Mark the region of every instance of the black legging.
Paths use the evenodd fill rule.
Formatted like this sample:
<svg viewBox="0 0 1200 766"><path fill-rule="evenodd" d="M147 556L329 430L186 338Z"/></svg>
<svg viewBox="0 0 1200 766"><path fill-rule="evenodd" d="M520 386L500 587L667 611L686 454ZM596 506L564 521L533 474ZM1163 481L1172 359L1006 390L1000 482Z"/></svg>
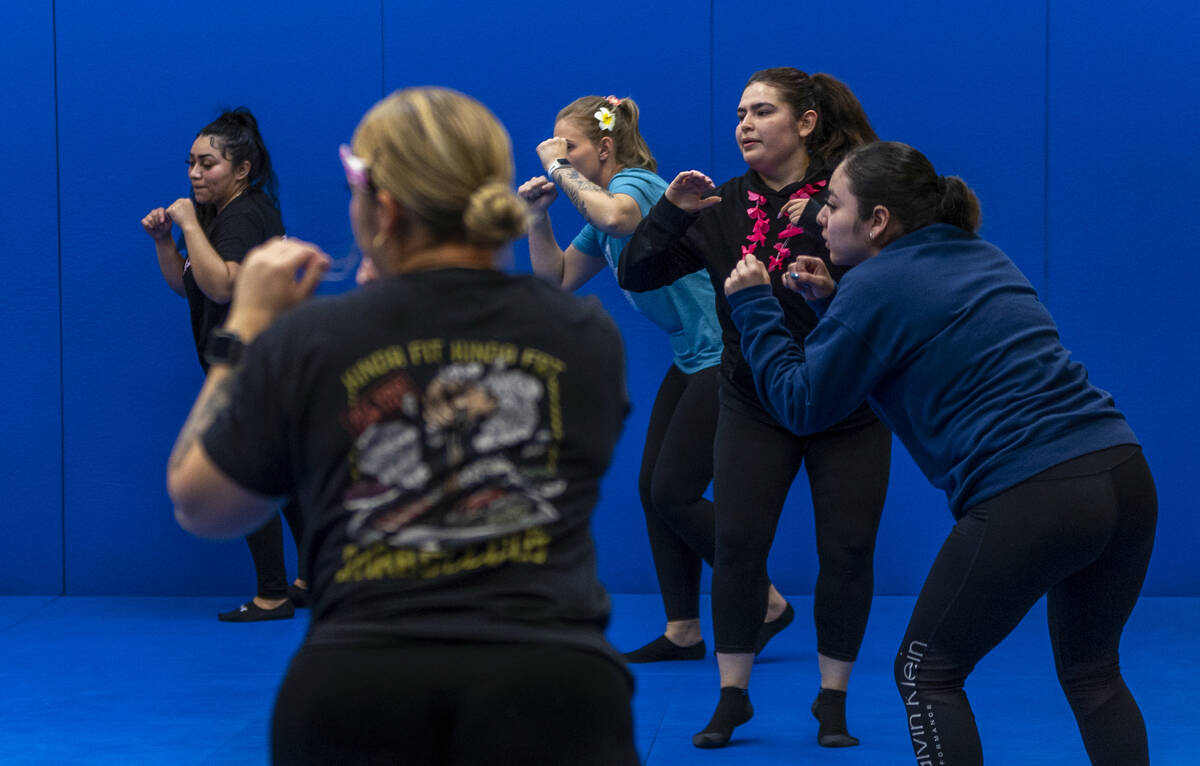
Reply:
<svg viewBox="0 0 1200 766"><path fill-rule="evenodd" d="M718 404L717 395L718 367L711 367L689 375L673 364L661 382L649 420L639 478L639 487L651 550L668 621L698 619L702 561L714 562L714 505L703 496L713 476L713 443L715 436Z"/></svg>
<svg viewBox="0 0 1200 766"><path fill-rule="evenodd" d="M251 555L256 577L256 596L271 600L285 599L287 595L288 580L286 575L281 514L276 514L260 528L244 537ZM288 499L281 510L282 517L287 520L298 554L299 579L306 579L304 557L301 551L303 535L303 520L299 505L294 499ZM201 368L207 377L209 366L204 359L203 348L198 350Z"/></svg>
<svg viewBox="0 0 1200 766"><path fill-rule="evenodd" d="M962 685L979 660L1011 632L1040 597L1046 593L1050 633L1059 679L1074 713L1092 764L1135 766L1149 763L1144 720L1119 671L1118 650L1121 633L1138 597L1151 555L1157 512L1155 485L1139 447L1126 444L1067 461L967 510L954 527L936 559L919 596L895 664L896 680L902 695L917 763L939 766L970 766L983 763L978 730Z"/></svg>
<svg viewBox="0 0 1200 766"><path fill-rule="evenodd" d="M282 524L278 512L260 528L245 537L250 551L256 574L257 586L256 595L262 598L273 600L286 598L289 581L286 576ZM297 576L301 579L307 579L303 571L304 557L302 552L303 524L299 505L295 500L288 500L280 511L287 522L297 549L301 570Z"/></svg>
<svg viewBox="0 0 1200 766"><path fill-rule="evenodd" d="M403 642L394 647L302 647L293 660L278 693L272 724L273 763L277 766L403 764L410 766L451 766L555 764L578 766L635 766L639 762L633 739L630 679L616 662L593 652L552 644L473 643L432 640Z"/></svg>
<svg viewBox="0 0 1200 766"><path fill-rule="evenodd" d="M861 427L800 437L777 425L764 422L723 403L720 407L715 448L716 561L712 586L716 651L726 653L751 653L767 607L767 560L784 502L802 461L808 472L814 510L819 573L813 598L818 651L826 657L847 662L855 661L865 630L873 593L873 558L876 535L886 494L890 466L891 434L883 424L874 420Z"/></svg>

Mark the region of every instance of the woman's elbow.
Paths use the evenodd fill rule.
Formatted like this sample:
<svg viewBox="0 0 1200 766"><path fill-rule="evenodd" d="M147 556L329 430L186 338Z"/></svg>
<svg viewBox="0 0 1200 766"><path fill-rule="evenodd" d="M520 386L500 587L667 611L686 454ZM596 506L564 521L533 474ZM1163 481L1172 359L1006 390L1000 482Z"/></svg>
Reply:
<svg viewBox="0 0 1200 766"><path fill-rule="evenodd" d="M197 512L195 508L189 505L177 502L174 506L174 517L179 526L185 531L191 534L201 537L211 537L211 535L205 534L206 530L204 525L200 521L202 515Z"/></svg>
<svg viewBox="0 0 1200 766"><path fill-rule="evenodd" d="M187 532L201 536L211 536L205 534L205 526L203 521L206 517L205 509L202 500L202 494L194 482L190 480L186 473L178 468L170 468L167 475L167 492L173 504L175 520Z"/></svg>
<svg viewBox="0 0 1200 766"><path fill-rule="evenodd" d="M226 263L225 268L214 272L206 272L202 270L195 273L196 283L205 296L214 302L222 304L226 304L231 301L237 272Z"/></svg>
<svg viewBox="0 0 1200 766"><path fill-rule="evenodd" d="M220 497L211 484L205 481L196 468L195 462L185 459L180 464L168 466L167 475L167 493L173 504L176 522L187 532L204 538L221 538L230 536L222 528L221 519L227 514L219 506Z"/></svg>
<svg viewBox="0 0 1200 766"><path fill-rule="evenodd" d="M236 538L253 530L244 530L234 509L219 506L200 498L188 500L175 500L174 505L175 520L183 530L198 537L215 540Z"/></svg>
<svg viewBox="0 0 1200 766"><path fill-rule="evenodd" d="M231 280L216 280L207 286L197 282L205 296L215 303L220 304L227 304L231 302L233 293L233 284Z"/></svg>
<svg viewBox="0 0 1200 766"><path fill-rule="evenodd" d="M633 234L640 221L640 216L632 217L621 211L612 211L607 213L599 215L594 223L596 227L609 236L624 238Z"/></svg>

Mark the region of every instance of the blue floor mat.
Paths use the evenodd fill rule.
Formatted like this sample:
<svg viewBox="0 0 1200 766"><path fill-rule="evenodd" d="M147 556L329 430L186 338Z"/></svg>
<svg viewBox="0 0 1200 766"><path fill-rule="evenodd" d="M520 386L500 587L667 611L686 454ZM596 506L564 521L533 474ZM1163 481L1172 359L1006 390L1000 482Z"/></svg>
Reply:
<svg viewBox="0 0 1200 766"><path fill-rule="evenodd" d="M268 763L268 724L275 688L308 625L305 610L296 619L253 624L220 624L215 615L236 605L236 598L182 598L0 597L0 764L161 764L231 766ZM827 764L872 766L913 763L900 702L891 679L892 660L913 602L911 598L877 597L846 705L850 730L863 741L860 747L831 751L816 745L816 725L808 709L818 687L810 598L793 598L798 619L773 641L755 664L750 693L757 712L725 749L704 752L691 747L690 736L705 725L717 700L716 659L632 666L637 680L634 708L637 743L647 766L690 764ZM981 663L967 685L989 763L1064 766L1088 763L1071 714L1054 677L1043 606L1039 605L1004 643ZM1143 598L1125 634L1121 664L1148 723L1152 762L1160 766L1193 766L1200 763L1200 642L1200 598ZM637 647L662 631L663 617L657 596L616 595L609 637L622 651Z"/></svg>

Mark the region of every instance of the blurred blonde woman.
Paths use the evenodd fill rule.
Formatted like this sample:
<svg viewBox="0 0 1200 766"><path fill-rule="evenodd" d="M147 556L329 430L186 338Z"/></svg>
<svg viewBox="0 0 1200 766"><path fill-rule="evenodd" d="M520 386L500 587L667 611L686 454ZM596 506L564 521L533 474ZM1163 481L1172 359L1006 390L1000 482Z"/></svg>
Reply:
<svg viewBox="0 0 1200 766"><path fill-rule="evenodd" d="M202 537L236 535L266 516L269 497L295 492L311 529L313 612L311 629L282 682L273 719L273 755L277 764L377 763L436 764L515 763L636 764L630 707L631 678L603 635L608 599L596 577L590 517L627 409L619 334L598 304L574 298L530 275L508 276L497 269L497 252L527 230L527 207L511 188L513 167L508 135L487 108L454 90L419 88L395 92L368 111L342 155L351 192L350 217L357 241L378 277L346 295L307 301L330 259L310 243L277 240L254 252L243 270L224 330L249 345L240 366L215 364L172 456L167 479L181 525Z"/></svg>

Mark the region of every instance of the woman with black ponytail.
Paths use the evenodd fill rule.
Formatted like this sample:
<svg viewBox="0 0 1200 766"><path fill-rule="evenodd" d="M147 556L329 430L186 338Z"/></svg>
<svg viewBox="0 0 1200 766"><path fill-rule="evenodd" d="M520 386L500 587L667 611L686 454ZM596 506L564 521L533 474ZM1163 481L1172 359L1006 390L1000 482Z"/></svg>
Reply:
<svg viewBox="0 0 1200 766"><path fill-rule="evenodd" d="M194 342L202 369L207 373L210 334L225 321L240 264L249 250L271 238L285 234L279 207L276 177L256 120L249 110L243 107L225 112L198 133L188 156L188 175L193 195L150 211L141 223L154 242L160 269L170 289L188 300ZM258 580L255 599L219 616L222 621L243 622L291 618L294 614L293 599L302 606L306 592L302 578L288 586L283 555L282 524L277 516L247 538ZM301 536L299 521L290 504L283 509L298 547ZM173 226L178 226L182 236L178 243L172 238ZM220 338L210 341L219 346Z"/></svg>
<svg viewBox="0 0 1200 766"><path fill-rule="evenodd" d="M798 434L815 433L851 413L864 398L899 437L932 484L945 491L956 522L925 581L896 658L895 673L917 762L970 766L984 761L978 731L963 686L976 664L1011 631L1042 596L1046 596L1051 640L1058 674L1093 764L1136 766L1149 763L1144 719L1120 672L1118 650L1121 634L1140 592L1153 546L1157 507L1154 482L1135 435L1109 394L1091 385L1085 369L1063 346L1052 318L1025 277L1005 254L977 236L980 203L960 178L939 176L923 154L901 143L876 143L851 152L832 175L827 204L818 217L834 265L853 268L836 284L822 259L802 255L789 265L783 284L810 302L822 319L800 344L791 336L762 264L749 260L738 263L724 286L761 399L779 421Z"/></svg>
<svg viewBox="0 0 1200 766"><path fill-rule="evenodd" d="M734 729L754 714L747 691L754 657L794 619L794 610L767 580L767 560L783 504L802 463L807 468L813 505L819 572L813 595L820 688L811 710L819 722L817 741L824 747L854 746L859 741L848 732L845 714L846 691L866 627L873 593L873 555L890 469L891 434L864 404L820 433L799 437L781 426L760 402L721 288L731 267L742 258L761 261L784 308L790 332L799 341L817 322L806 303L782 286L783 265L791 252L825 254L814 217L825 198L830 171L847 151L876 137L857 98L844 83L826 74L810 75L788 66L757 71L747 82L738 105L735 136L749 170L717 187L699 171L681 172L641 222L619 259L620 286L636 292L657 289L698 271L706 271L716 293L716 308L723 335L718 417L714 449L715 558L712 591L714 632L721 685L719 703L708 725L693 737L694 746L710 748L727 744Z"/></svg>

